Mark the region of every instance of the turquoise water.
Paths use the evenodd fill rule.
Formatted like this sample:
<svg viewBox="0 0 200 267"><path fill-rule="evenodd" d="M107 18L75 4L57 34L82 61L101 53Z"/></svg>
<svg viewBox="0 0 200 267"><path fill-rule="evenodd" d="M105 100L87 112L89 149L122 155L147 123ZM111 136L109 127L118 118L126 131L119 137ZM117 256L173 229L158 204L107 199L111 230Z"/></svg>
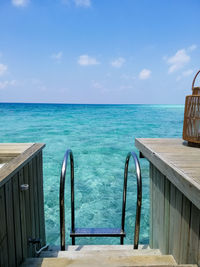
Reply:
<svg viewBox="0 0 200 267"><path fill-rule="evenodd" d="M44 151L44 188L47 243L59 244L59 179L62 160L67 148L71 148L74 154L75 166L75 195L76 227L120 227L124 163L127 153L133 150L137 152L133 142L136 137L181 137L183 120L183 105L71 105L49 104L0 104L0 142L41 142L46 144ZM125 244L131 244L133 240L136 196L136 183L134 172L133 162L130 162L128 185L126 221L126 228L127 236L125 240ZM143 204L142 209L140 243L148 243L149 229L149 195L148 162L143 158L141 162L143 183ZM119 238L107 239L83 239L77 239L77 244L119 244ZM66 191L67 199L66 217L67 241L69 244L70 212L69 168L68 170Z"/></svg>

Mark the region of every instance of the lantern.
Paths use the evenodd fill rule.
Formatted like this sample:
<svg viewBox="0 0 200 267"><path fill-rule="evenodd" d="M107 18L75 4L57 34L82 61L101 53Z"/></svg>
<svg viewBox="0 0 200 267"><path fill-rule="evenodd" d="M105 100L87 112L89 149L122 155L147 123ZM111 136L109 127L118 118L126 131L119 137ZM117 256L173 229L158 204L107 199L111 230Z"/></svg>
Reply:
<svg viewBox="0 0 200 267"><path fill-rule="evenodd" d="M188 145L200 147L200 87L194 87L195 81L197 77L200 72L200 69L195 76L193 80L192 87L192 95L190 95L186 96L185 107L184 117L183 132L183 139L187 141L188 141Z"/></svg>

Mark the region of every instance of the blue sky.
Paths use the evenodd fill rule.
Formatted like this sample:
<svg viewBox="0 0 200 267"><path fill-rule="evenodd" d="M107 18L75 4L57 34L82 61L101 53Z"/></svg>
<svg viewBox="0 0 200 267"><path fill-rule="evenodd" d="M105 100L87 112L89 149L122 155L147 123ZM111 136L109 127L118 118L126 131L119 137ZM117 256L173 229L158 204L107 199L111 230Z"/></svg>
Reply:
<svg viewBox="0 0 200 267"><path fill-rule="evenodd" d="M168 104L184 104L185 96L191 93L191 85L194 74L200 67L200 21L199 17L200 5L200 0L63 0L0 0L0 102L28 102L51 103L81 103Z"/></svg>

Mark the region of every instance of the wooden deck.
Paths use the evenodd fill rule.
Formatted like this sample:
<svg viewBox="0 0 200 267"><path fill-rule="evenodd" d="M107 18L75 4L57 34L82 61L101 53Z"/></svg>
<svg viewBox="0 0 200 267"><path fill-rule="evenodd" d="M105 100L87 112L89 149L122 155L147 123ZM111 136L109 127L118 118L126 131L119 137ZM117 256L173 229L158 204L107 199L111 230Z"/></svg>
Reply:
<svg viewBox="0 0 200 267"><path fill-rule="evenodd" d="M158 168L160 172L166 176L188 199L200 209L200 148L192 147L188 147L185 142L181 139L163 139L146 138L142 139L136 139L135 144L136 146L144 156L146 158L156 167Z"/></svg>
<svg viewBox="0 0 200 267"><path fill-rule="evenodd" d="M135 143L137 148L150 163L150 248L160 248L162 253L173 255L176 261L180 264L192 263L200 265L200 148L189 147L180 139L136 139Z"/></svg>

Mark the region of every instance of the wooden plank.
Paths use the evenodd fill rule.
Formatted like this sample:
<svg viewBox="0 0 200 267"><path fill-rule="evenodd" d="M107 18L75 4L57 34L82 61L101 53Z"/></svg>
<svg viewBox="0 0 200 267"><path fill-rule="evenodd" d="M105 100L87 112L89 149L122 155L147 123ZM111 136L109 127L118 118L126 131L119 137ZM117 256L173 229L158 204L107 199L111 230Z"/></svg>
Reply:
<svg viewBox="0 0 200 267"><path fill-rule="evenodd" d="M198 250L199 242L200 224L200 211L196 206L192 204L191 209L191 214L190 229L189 242L188 261L190 263L198 263L199 255L199 248Z"/></svg>
<svg viewBox="0 0 200 267"><path fill-rule="evenodd" d="M30 211L31 227L31 236L32 238L36 238L35 221L35 217L34 200L34 186L33 173L33 169L32 160L31 160L28 165L29 166L28 171L29 169L29 190L30 196L29 194L30 207ZM34 249L32 245L30 245L30 248L32 256L34 256Z"/></svg>
<svg viewBox="0 0 200 267"><path fill-rule="evenodd" d="M164 183L164 227L163 232L164 230L163 239L163 254L169 254L169 228L170 210L170 184L169 180L165 179L167 178L165 176Z"/></svg>
<svg viewBox="0 0 200 267"><path fill-rule="evenodd" d="M155 139L151 139L151 147L146 139L136 139L135 142L136 147L141 151L143 155L167 177L183 194L199 208L200 208L200 178L198 171L195 175L196 179L188 174L184 174L184 169L180 169L173 165L173 157L171 154L171 160L164 155L165 154L158 153L152 144L162 142L164 147L171 146L176 140L177 145L185 147L179 139L171 140L159 139L161 140ZM194 159L200 158L200 150L195 148L191 148L198 152L196 157L196 153ZM182 151L179 156L175 156L176 159L181 157ZM192 157L192 155L188 155L188 157Z"/></svg>
<svg viewBox="0 0 200 267"><path fill-rule="evenodd" d="M153 166L150 162L149 172L150 176L150 248L153 248Z"/></svg>
<svg viewBox="0 0 200 267"><path fill-rule="evenodd" d="M0 143L0 146L3 147L14 147L12 146L16 147L20 147L18 148L23 147L27 147L27 148L32 145L34 144L32 143Z"/></svg>
<svg viewBox="0 0 200 267"><path fill-rule="evenodd" d="M177 262L179 263L180 250L181 232L181 222L182 204L182 193L178 190L176 188L176 202L175 211L174 224L174 241L173 252L172 254Z"/></svg>
<svg viewBox="0 0 200 267"><path fill-rule="evenodd" d="M181 236L180 245L179 243L180 248L179 263L189 263L188 260L188 250L189 238L190 220L191 207L191 203L184 195L183 197L182 213L181 232Z"/></svg>
<svg viewBox="0 0 200 267"><path fill-rule="evenodd" d="M38 153L42 150L45 145L43 144L38 144L38 143L33 145L22 153L13 159L7 164L6 168L2 167L0 170L0 186L4 184L13 176L17 173L20 168L21 168L29 161Z"/></svg>
<svg viewBox="0 0 200 267"><path fill-rule="evenodd" d="M153 248L159 248L162 253L165 249L164 232L164 226L165 228L164 221L164 208L165 204L164 191L164 178L163 174L158 171L155 167L156 166L152 166L153 171L152 174L153 185L151 191L152 189L152 193L153 197L151 206L153 203L152 210L152 219L151 226L153 234L152 233L153 239Z"/></svg>
<svg viewBox="0 0 200 267"><path fill-rule="evenodd" d="M165 226L165 192L165 176L158 170L157 170L159 174L159 197L160 201L159 202L160 220L159 237L160 241L159 242L159 247L162 253L163 252L164 254L165 248L164 232Z"/></svg>
<svg viewBox="0 0 200 267"><path fill-rule="evenodd" d="M197 263L199 267L200 265L200 231L199 233L199 239L198 252L198 262Z"/></svg>
<svg viewBox="0 0 200 267"><path fill-rule="evenodd" d="M170 210L169 227L169 254L172 254L173 256L174 242L174 234L175 230L174 223L174 219L176 215L175 206L176 208L176 190L175 186L171 183L170 184Z"/></svg>
<svg viewBox="0 0 200 267"><path fill-rule="evenodd" d="M16 264L17 266L21 263L23 258L22 249L22 233L21 226L20 201L20 195L19 197L20 191L18 177L17 173L12 179L13 189L13 201L14 219L15 240L16 256Z"/></svg>
<svg viewBox="0 0 200 267"><path fill-rule="evenodd" d="M159 247L158 238L158 227L157 227L159 224L159 215L157 211L159 207L159 202L157 198L158 194L158 179L157 172L155 167L153 167L153 200L153 233L153 248L157 248Z"/></svg>
<svg viewBox="0 0 200 267"><path fill-rule="evenodd" d="M7 236L5 236L5 237L0 244L0 266L5 267L10 267L9 263L8 262L8 250L7 245L8 239L7 241Z"/></svg>
<svg viewBox="0 0 200 267"><path fill-rule="evenodd" d="M158 170L157 169L158 181L158 200L159 198L158 205L159 203L157 212L159 212L158 216L159 220L158 230L159 246L160 249L162 253L163 253L165 245L164 238L164 175Z"/></svg>
<svg viewBox="0 0 200 267"><path fill-rule="evenodd" d="M6 220L5 202L5 199L4 186L0 188L0 209L1 213L0 220L0 266L8 266L8 254L7 241L7 237Z"/></svg>
<svg viewBox="0 0 200 267"><path fill-rule="evenodd" d="M32 171L33 169L33 182L34 202L35 218L35 230L36 238L39 238L40 235L39 230L39 216L38 199L38 192L37 188L38 186L37 179L38 181L37 176L37 165L36 158L35 156L32 160L33 167Z"/></svg>
<svg viewBox="0 0 200 267"><path fill-rule="evenodd" d="M23 172L24 179L24 183L29 185L29 189L25 192L23 192L24 194L25 207L26 221L26 235L27 239L32 237L31 221L30 206L30 187L29 170L29 166L27 163L24 167L24 174ZM30 257L32 256L32 246L30 245L28 245L27 250L27 256Z"/></svg>
<svg viewBox="0 0 200 267"><path fill-rule="evenodd" d="M23 258L24 260L27 256L27 246L28 240L26 226L27 228L26 222L26 218L25 201L25 197L26 191L20 191L20 195L19 193L20 199L20 212L21 224L22 242L22 252ZM24 185L23 169L19 170L19 188L23 183Z"/></svg>
<svg viewBox="0 0 200 267"><path fill-rule="evenodd" d="M6 163L13 159L13 157L8 156L4 156L0 155L0 163L3 164L1 163Z"/></svg>
<svg viewBox="0 0 200 267"><path fill-rule="evenodd" d="M44 204L43 187L43 169L42 154L42 150L36 157L37 165L37 169L38 175L37 173L38 181L38 199L39 217L39 230L41 242L41 246L43 246L46 244L45 229L45 225L44 208Z"/></svg>
<svg viewBox="0 0 200 267"><path fill-rule="evenodd" d="M14 225L13 210L13 200L12 183L10 179L5 185L5 192L6 202L5 200L6 208L6 225L7 229L8 247L8 258L9 266L15 266L16 264L16 260L15 241Z"/></svg>

